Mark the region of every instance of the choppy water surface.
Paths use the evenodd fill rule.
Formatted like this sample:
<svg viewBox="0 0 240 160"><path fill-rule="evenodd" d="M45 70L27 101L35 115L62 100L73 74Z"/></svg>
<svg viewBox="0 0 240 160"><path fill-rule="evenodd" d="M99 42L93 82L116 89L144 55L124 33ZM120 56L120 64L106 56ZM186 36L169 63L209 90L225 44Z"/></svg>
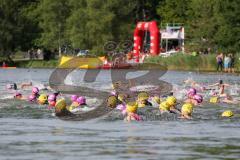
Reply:
<svg viewBox="0 0 240 160"><path fill-rule="evenodd" d="M195 115L194 119L190 121L182 120L176 120L146 121L138 123L126 123L120 120L114 121L105 120L101 118L85 122L68 122L60 120L52 115L51 111L47 110L46 108L24 102L15 101L6 99L12 95L5 90L5 85L13 81L19 83L30 80L37 84L47 83L52 70L35 70L17 69L15 70L0 70L0 159L110 159L108 160L117 159L240 159L240 120L237 116L231 119L223 119L218 116L224 109L229 108L233 109L236 113L240 113L240 106L213 106L209 104L195 110ZM212 83L219 80L219 77L229 83L235 84L239 84L239 77L226 75L188 73L186 72L169 72L160 79L176 84L181 84L184 79L191 77L199 82L206 83ZM101 83L96 83L93 87L107 88L107 85L101 86ZM100 76L100 79L107 79L107 76ZM25 94L30 91L24 91Z"/></svg>

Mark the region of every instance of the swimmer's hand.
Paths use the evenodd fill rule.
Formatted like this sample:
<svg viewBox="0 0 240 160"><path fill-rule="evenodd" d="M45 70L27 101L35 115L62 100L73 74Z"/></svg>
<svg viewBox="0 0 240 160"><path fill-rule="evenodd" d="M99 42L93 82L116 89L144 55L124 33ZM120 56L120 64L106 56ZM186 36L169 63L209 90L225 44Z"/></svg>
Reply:
<svg viewBox="0 0 240 160"><path fill-rule="evenodd" d="M191 120L192 118L192 117L185 115L180 115L182 116L177 118L182 119L186 119Z"/></svg>

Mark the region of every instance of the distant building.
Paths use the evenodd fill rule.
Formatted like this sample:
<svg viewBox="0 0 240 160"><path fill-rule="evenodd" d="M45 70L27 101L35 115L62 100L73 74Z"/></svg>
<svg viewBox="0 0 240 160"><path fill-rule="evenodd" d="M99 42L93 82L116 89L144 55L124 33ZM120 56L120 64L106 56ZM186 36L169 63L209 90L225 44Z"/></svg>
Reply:
<svg viewBox="0 0 240 160"><path fill-rule="evenodd" d="M185 32L184 28L182 24L167 24L165 27L161 27L160 34L161 32L161 52L175 52L173 51L180 52L178 51L184 52L184 48Z"/></svg>

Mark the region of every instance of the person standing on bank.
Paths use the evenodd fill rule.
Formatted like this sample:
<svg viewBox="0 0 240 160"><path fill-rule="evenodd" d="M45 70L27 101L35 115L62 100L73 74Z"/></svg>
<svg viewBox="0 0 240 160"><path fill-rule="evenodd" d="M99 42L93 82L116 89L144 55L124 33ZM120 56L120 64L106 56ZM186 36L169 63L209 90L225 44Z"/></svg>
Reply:
<svg viewBox="0 0 240 160"><path fill-rule="evenodd" d="M217 66L217 71L219 71L219 68L221 72L223 69L223 53L221 53L216 56Z"/></svg>
<svg viewBox="0 0 240 160"><path fill-rule="evenodd" d="M224 72L229 72L231 60L229 56L229 54L227 55L225 55L224 60Z"/></svg>

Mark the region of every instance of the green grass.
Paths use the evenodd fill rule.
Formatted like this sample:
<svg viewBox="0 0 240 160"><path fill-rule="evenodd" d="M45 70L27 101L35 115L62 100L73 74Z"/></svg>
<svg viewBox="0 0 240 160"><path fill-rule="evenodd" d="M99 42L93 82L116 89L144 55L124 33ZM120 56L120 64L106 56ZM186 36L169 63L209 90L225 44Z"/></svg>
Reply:
<svg viewBox="0 0 240 160"><path fill-rule="evenodd" d="M56 68L58 64L58 60L51 60L47 61L39 60L32 60L30 61L16 61L15 63L16 67L23 68Z"/></svg>
<svg viewBox="0 0 240 160"><path fill-rule="evenodd" d="M151 57L146 59L146 62L155 63L157 63L167 67L169 69L167 70L192 71L206 71L215 72L216 70L216 58L215 60L216 55L215 54L203 55L194 56L186 54L182 54L180 53L169 57L163 57L159 56ZM51 60L47 61L39 60L30 60L32 61L26 60L21 60L19 61L15 61L14 64L9 64L9 66L15 66L21 68L56 68L58 65L59 61L57 60ZM239 58L240 54L236 54L235 57L235 67L236 71L240 71L240 62ZM0 63L1 61L2 60L7 60L4 58L0 58Z"/></svg>

